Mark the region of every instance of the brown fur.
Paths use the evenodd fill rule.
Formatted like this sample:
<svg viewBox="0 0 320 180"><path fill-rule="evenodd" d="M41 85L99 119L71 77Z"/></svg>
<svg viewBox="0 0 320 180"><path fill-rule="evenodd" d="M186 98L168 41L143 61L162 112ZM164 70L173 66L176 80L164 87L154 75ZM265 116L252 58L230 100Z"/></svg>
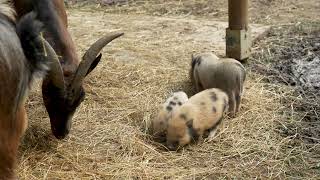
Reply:
<svg viewBox="0 0 320 180"><path fill-rule="evenodd" d="M20 139L21 137L24 133L27 126L27 118L26 111L24 107L24 103L22 102L19 106L18 110L17 110L16 114L8 115L0 114L1 118L0 119L0 180L5 179L13 179L15 178L14 171L16 163L16 158L18 147L20 143Z"/></svg>
<svg viewBox="0 0 320 180"><path fill-rule="evenodd" d="M67 13L66 13L63 0L52 0L58 18L55 18L55 22L50 21L46 26L47 34L47 38L46 38L55 50L57 54L61 57L62 67L67 80L74 74L78 66L80 61L76 52L75 45L67 29L68 26ZM31 11L33 9L31 0L12 0L14 4L16 10L19 16L20 17ZM43 20L40 18L45 23L46 20Z"/></svg>
<svg viewBox="0 0 320 180"><path fill-rule="evenodd" d="M245 69L242 64L238 61L234 59L228 58L219 58L215 55L211 53L204 53L192 58L192 65L190 71L190 77L192 82L195 87L197 92L199 92L205 89L214 88L218 88L222 90L228 94L229 100L229 113L233 116L238 112L240 108L241 98L243 91L243 85L246 77L246 73ZM202 63L193 63L196 61L200 62Z"/></svg>
<svg viewBox="0 0 320 180"><path fill-rule="evenodd" d="M186 145L199 138L202 138L206 131L210 129L214 132L221 121L226 108L228 102L228 98L227 94L222 91L218 89L212 88L203 91L193 96L184 104L173 112L172 118L168 120L167 135L167 145L169 149L174 150L178 148ZM216 98L211 98L214 96Z"/></svg>
<svg viewBox="0 0 320 180"><path fill-rule="evenodd" d="M26 44L34 44L35 42L32 38L34 34L40 33L34 28L38 25L31 16L25 16L23 20L16 23L14 17L14 12L4 1L0 1L0 80L0 180L5 179L12 179L16 178L14 172L17 152L20 141L20 138L23 134L27 126L27 118L26 111L24 107L25 101L29 87L33 78L34 74L45 72L39 67L43 67L47 64L38 63L37 59L26 59L25 50L21 47L22 42ZM18 24L23 22L29 24L30 26L23 28L18 28ZM18 36L17 32L25 32L23 38ZM37 54L35 50L28 53L33 55Z"/></svg>
<svg viewBox="0 0 320 180"><path fill-rule="evenodd" d="M152 132L156 140L160 142L164 142L165 140L167 123L168 121L171 117L172 113L177 107L182 105L183 104L188 101L188 97L185 92L179 91L181 92L176 92L166 100L166 102L161 105L160 105L157 116L152 120Z"/></svg>
<svg viewBox="0 0 320 180"><path fill-rule="evenodd" d="M25 91L24 84L27 79L28 74L24 66L24 59L25 57L22 50L19 45L20 44L19 39L16 34L12 22L14 22L14 12L4 1L0 1L0 24L0 45L0 118L0 179L14 179L14 173L15 161L20 138L23 133L26 122L25 117L25 111L23 105L23 98L25 93L20 91Z"/></svg>

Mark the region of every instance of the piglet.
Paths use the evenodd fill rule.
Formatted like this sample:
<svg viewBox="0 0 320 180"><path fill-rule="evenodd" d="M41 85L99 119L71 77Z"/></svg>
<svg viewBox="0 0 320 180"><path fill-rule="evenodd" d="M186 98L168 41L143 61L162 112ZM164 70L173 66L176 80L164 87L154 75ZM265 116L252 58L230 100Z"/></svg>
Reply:
<svg viewBox="0 0 320 180"><path fill-rule="evenodd" d="M172 113L175 109L188 101L188 97L186 93L182 91L178 91L180 92L175 92L162 104L159 107L157 116L152 121L152 132L155 139L160 142L165 142L166 132L167 123L170 118L171 118L172 114Z"/></svg>
<svg viewBox="0 0 320 180"><path fill-rule="evenodd" d="M208 89L196 94L189 99L186 103L176 109L172 114L172 118L169 119L167 125L166 144L169 150L175 150L199 139L200 138L201 140L208 131L210 139L215 133L219 124L221 123L223 116L227 109L228 103L228 97L226 93L219 89L213 88L212 89Z"/></svg>
<svg viewBox="0 0 320 180"><path fill-rule="evenodd" d="M222 90L227 93L229 100L229 112L231 116L235 116L235 115L239 110L241 101L241 97L243 93L243 86L246 76L246 71L243 65L238 61L234 59L230 58L219 58L212 53L203 53L196 56L192 56L190 75L191 80L197 92L199 92L205 89L214 88L218 88Z"/></svg>

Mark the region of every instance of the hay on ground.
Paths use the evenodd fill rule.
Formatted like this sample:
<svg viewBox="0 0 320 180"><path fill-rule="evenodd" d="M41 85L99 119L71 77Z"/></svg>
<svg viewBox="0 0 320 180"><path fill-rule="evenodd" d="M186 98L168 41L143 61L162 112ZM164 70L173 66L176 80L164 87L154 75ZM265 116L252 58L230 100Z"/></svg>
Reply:
<svg viewBox="0 0 320 180"><path fill-rule="evenodd" d="M307 144L296 137L300 134L296 132L284 137L278 128L294 130L287 125L301 121L301 115L294 108L290 108L299 97L294 98L284 104L283 99L287 97L295 97L295 92L292 88L279 84L270 83L265 81L265 76L255 72L248 68L248 78L245 84L245 92L240 112L235 119L225 119L221 130L211 142L203 142L186 147L182 152L171 152L165 151L161 144L155 143L147 133L147 127L156 110L156 106L162 103L170 91L185 90L190 96L193 92L188 77L189 62L191 51L200 52L215 49L209 41L198 41L182 38L181 33L189 33L195 29L191 27L184 29L170 21L165 22L159 29L152 22L144 21L143 16L138 16L140 24L122 27L118 24L125 24L130 17L118 15L118 19L121 23L106 23L108 16L100 12L93 12L70 10L71 30L75 38L79 52L83 53L88 44L107 31L124 30L129 33L110 44L103 53L102 61L86 80L85 85L87 92L87 97L75 115L70 135L66 140L60 141L53 138L50 131L49 119L43 107L39 87L32 91L27 104L29 117L29 128L22 143L20 150L18 173L21 179L177 179L214 179L218 178L269 179L298 178L317 179L319 174L319 143ZM175 31L171 30L171 26L179 28ZM222 50L217 48L217 53L223 54Z"/></svg>

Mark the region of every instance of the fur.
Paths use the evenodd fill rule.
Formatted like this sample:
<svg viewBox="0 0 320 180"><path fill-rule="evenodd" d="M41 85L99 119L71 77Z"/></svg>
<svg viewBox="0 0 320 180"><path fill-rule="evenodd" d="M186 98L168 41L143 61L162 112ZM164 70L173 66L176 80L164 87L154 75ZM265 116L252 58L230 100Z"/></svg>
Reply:
<svg viewBox="0 0 320 180"><path fill-rule="evenodd" d="M65 12L64 4L62 0L33 0L32 3L33 10L37 13L37 19L44 23L45 37L50 44L53 48L58 56L61 62L63 71L65 76L71 77L76 71L80 61L77 54L75 45L67 29L68 24L66 10ZM70 79L66 78L64 79L67 81Z"/></svg>
<svg viewBox="0 0 320 180"><path fill-rule="evenodd" d="M167 147L171 150L175 150L199 139L202 139L207 130L212 130L214 131L209 133L214 133L222 119L225 111L228 104L228 97L226 93L219 89L213 88L202 91L191 97L186 103L179 107L173 112L172 117L168 122L166 140L167 138ZM211 98L214 96L216 98Z"/></svg>
<svg viewBox="0 0 320 180"><path fill-rule="evenodd" d="M17 33L20 39L21 45L23 49L25 55L28 60L29 63L28 63L30 74L37 74L41 75L49 69L48 66L48 60L46 59L44 47L42 41L42 40L39 36L43 28L43 24L39 21L35 19L36 17L35 13L31 12L21 18L18 22L16 26L17 30Z"/></svg>
<svg viewBox="0 0 320 180"><path fill-rule="evenodd" d="M10 15L14 14L12 10L6 9L10 6L1 3L0 4L0 85L0 163L0 179L11 179L15 178L14 171L17 152L21 137L25 130L27 125L26 112L24 106L27 94L32 78L36 72L41 72L45 71L42 67L47 64L47 60L42 59L37 56L36 51L33 47L40 47L40 43L29 37L35 37L38 32L39 28L35 28L39 25L32 16L25 17L17 22ZM24 35L20 39L17 33ZM26 44L31 46L25 47ZM22 26L23 23L26 26Z"/></svg>
<svg viewBox="0 0 320 180"><path fill-rule="evenodd" d="M37 11L37 17L40 21L44 23L48 32L50 32L52 37L57 40L60 39L61 39L61 33L57 27L59 27L59 18L57 13L54 7L53 1L51 0L33 0L33 7L35 11L36 13ZM63 44L56 44L57 46L61 46ZM58 41L56 41L56 43L61 43Z"/></svg>
<svg viewBox="0 0 320 180"><path fill-rule="evenodd" d="M152 128L153 134L157 141L164 142L165 140L167 123L168 121L171 117L172 113L175 109L188 101L188 97L186 93L181 91L173 93L169 98L167 98L166 102L161 105L160 105L157 116L152 120Z"/></svg>
<svg viewBox="0 0 320 180"><path fill-rule="evenodd" d="M193 65L194 59L200 59L201 63L198 63L190 68L190 77L193 84L197 93L205 89L214 88L218 88L222 90L228 94L229 100L229 112L232 117L240 110L241 97L243 93L243 85L246 78L246 71L242 64L238 61L234 59L228 58L219 58L212 53L203 53L194 57L191 64Z"/></svg>
<svg viewBox="0 0 320 180"><path fill-rule="evenodd" d="M16 18L16 14L12 7L8 4L8 0L0 0L0 15L2 15L8 18L10 21L15 22Z"/></svg>

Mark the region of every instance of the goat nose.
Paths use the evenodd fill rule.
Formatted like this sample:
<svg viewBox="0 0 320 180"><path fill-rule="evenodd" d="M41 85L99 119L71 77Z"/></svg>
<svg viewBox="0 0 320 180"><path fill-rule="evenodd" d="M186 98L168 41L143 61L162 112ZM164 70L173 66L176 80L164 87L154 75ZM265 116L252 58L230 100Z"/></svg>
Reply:
<svg viewBox="0 0 320 180"><path fill-rule="evenodd" d="M62 129L57 130L56 128L52 128L53 135L58 139L60 140L65 138L69 133L69 129L65 129L61 130Z"/></svg>

